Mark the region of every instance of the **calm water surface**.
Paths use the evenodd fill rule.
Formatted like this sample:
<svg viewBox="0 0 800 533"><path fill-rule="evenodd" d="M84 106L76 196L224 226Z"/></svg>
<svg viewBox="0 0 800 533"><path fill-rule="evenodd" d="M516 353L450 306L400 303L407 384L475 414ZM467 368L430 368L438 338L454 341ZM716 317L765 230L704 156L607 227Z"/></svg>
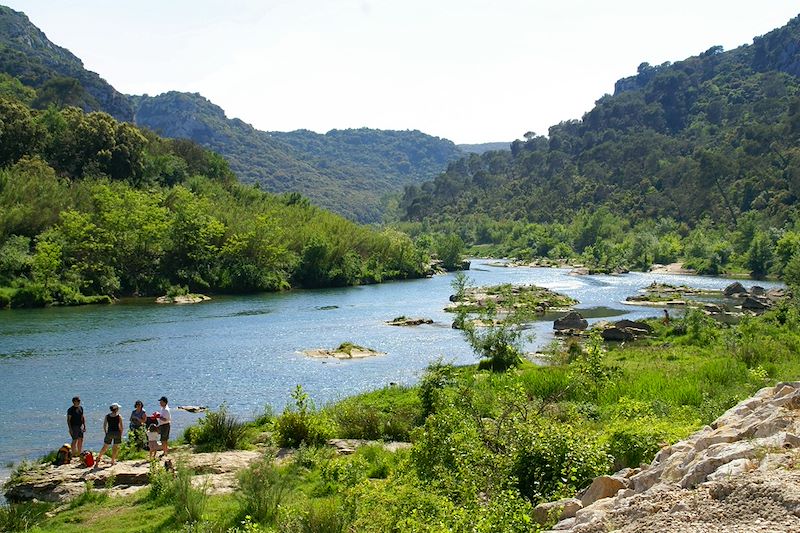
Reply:
<svg viewBox="0 0 800 533"><path fill-rule="evenodd" d="M443 311L451 291L452 274L433 278L360 287L234 297L218 297L207 303L185 306L166 306L140 301L127 301L110 306L0 311L0 478L8 474L8 463L40 456L69 440L65 415L72 396L81 395L87 419L86 448L97 450L102 443L102 420L112 402L120 402L126 419L136 399L143 400L148 413L156 409L159 396L167 395L173 408L173 433L176 437L199 416L175 410L178 405L205 405L215 408L225 401L233 413L249 418L269 404L277 411L285 405L294 386L301 383L318 405L393 383L414 384L428 363L439 357L459 365L477 361L458 331L451 329L452 315ZM505 283L532 283L574 296L594 320L613 315L634 319L661 314L659 309L627 306L619 303L653 281L720 289L731 282L727 279L633 273L621 276L568 276L568 269L501 268L484 261L475 261L469 275L477 285ZM386 352L386 356L350 361L310 359L298 353L304 349L337 346L345 340ZM436 321L431 325L408 328L387 326L384 322L400 315L429 317ZM530 350L551 341L552 318L534 324L535 339ZM758 283L769 288L779 284Z"/></svg>

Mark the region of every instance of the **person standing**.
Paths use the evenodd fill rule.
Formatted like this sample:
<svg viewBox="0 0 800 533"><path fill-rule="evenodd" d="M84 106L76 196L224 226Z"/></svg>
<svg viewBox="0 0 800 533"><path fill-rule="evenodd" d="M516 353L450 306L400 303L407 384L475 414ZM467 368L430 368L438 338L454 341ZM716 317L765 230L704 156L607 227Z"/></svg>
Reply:
<svg viewBox="0 0 800 533"><path fill-rule="evenodd" d="M123 421L119 413L120 405L114 402L110 407L110 413L104 418L104 431L105 433L104 444L97 456L95 465L99 466L104 454L110 445L112 445L112 458L111 462L112 466L116 464L116 458L119 450L119 446L122 440L123 426Z"/></svg>
<svg viewBox="0 0 800 533"><path fill-rule="evenodd" d="M171 416L170 409L168 406L168 399L166 396L162 396L159 400L161 408L159 412L158 424L162 445L163 457L168 456L168 442L171 424Z"/></svg>
<svg viewBox="0 0 800 533"><path fill-rule="evenodd" d="M67 423L72 442L71 446L74 456L80 456L82 449L83 439L86 428L85 419L80 397L76 396L72 398L72 405L67 412Z"/></svg>
<svg viewBox="0 0 800 533"><path fill-rule="evenodd" d="M143 403L141 400L137 400L129 418L129 440L132 434L137 446L141 449L145 449L147 444L145 432L146 426L147 414L143 407Z"/></svg>

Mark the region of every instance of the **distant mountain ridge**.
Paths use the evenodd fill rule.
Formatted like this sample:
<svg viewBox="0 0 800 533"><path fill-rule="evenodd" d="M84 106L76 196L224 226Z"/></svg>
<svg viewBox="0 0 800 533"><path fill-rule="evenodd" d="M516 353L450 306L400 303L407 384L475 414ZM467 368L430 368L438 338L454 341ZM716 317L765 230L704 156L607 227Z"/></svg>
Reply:
<svg viewBox="0 0 800 533"><path fill-rule="evenodd" d="M167 137L190 139L225 156L233 170L242 181L257 184L272 192L299 192L321 206L358 221L373 222L380 220L386 198L406 185L431 179L464 154L453 142L416 131L392 131L368 129L334 130L324 135L305 130L290 132L267 132L258 130L240 119L228 119L222 109L197 93L168 92L157 96L129 96L118 92L97 74L86 70L81 60L67 50L54 44L22 13L0 5L0 71L16 78L38 91L40 95L33 105L41 108L53 102L59 105L75 105L87 111L105 111L119 120L134 122Z"/></svg>

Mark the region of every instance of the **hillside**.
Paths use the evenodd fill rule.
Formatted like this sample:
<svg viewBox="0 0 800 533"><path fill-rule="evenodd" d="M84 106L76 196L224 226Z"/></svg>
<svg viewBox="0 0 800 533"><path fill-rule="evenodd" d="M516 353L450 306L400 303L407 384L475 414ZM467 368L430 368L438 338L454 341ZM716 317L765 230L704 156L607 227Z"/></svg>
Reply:
<svg viewBox="0 0 800 533"><path fill-rule="evenodd" d="M563 122L550 128L548 137L528 136L525 141L514 141L509 152L491 152L470 156L451 164L445 173L420 187L407 187L401 206L406 220L446 220L481 213L495 220L508 219L547 223L568 222L582 208L593 210L603 207L634 222L666 217L693 227L704 217L735 226L743 215L752 211L777 226L793 218L800 190L800 151L796 150L800 132L800 45L800 19L796 18L783 27L755 39L753 44L725 52L720 46L676 63L653 66L642 62L636 75L617 81L615 94L603 96L582 119Z"/></svg>
<svg viewBox="0 0 800 533"><path fill-rule="evenodd" d="M5 73L37 91L28 104L42 110L52 103L60 107L71 105L86 111L105 111L119 120L132 121L167 137L189 139L224 156L241 181L255 184L271 192L299 192L317 204L354 220L373 223L381 219L386 196L401 190L403 186L428 180L446 168L447 163L464 155L452 142L415 131L349 130L334 130L323 135L303 130L285 133L259 131L241 120L227 118L222 109L198 94L170 92L154 97L122 95L97 74L85 69L80 59L67 50L54 44L22 13L0 6L0 91L9 80L1 77Z"/></svg>
<svg viewBox="0 0 800 533"><path fill-rule="evenodd" d="M435 175L462 154L452 142L415 131L351 130L333 130L324 135L305 130L284 133L261 131L238 119L228 119L222 109L198 94L171 92L154 97L133 97L136 123L171 138L187 138L224 155L241 181L258 184L265 190L276 192L300 192L317 204L356 220L373 222L381 219L383 197L407 184L421 182Z"/></svg>
<svg viewBox="0 0 800 533"><path fill-rule="evenodd" d="M103 110L119 120L130 121L133 116L133 110L128 97L118 92L97 74L85 69L82 62L67 49L57 46L47 39L46 35L33 25L25 14L0 5L0 71L19 79L23 84L38 89L50 98L41 98L38 102L42 108L51 102L59 104L75 105L86 111ZM79 81L79 85L70 84L65 78Z"/></svg>

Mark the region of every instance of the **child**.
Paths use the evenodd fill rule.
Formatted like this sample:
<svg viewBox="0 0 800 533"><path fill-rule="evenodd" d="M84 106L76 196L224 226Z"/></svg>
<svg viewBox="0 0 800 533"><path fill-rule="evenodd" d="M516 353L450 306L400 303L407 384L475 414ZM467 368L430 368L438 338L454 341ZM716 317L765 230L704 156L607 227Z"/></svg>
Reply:
<svg viewBox="0 0 800 533"><path fill-rule="evenodd" d="M147 434L149 449L149 455L151 460L156 459L156 453L159 448L158 439L159 441L160 433L157 424L151 424L148 428Z"/></svg>

